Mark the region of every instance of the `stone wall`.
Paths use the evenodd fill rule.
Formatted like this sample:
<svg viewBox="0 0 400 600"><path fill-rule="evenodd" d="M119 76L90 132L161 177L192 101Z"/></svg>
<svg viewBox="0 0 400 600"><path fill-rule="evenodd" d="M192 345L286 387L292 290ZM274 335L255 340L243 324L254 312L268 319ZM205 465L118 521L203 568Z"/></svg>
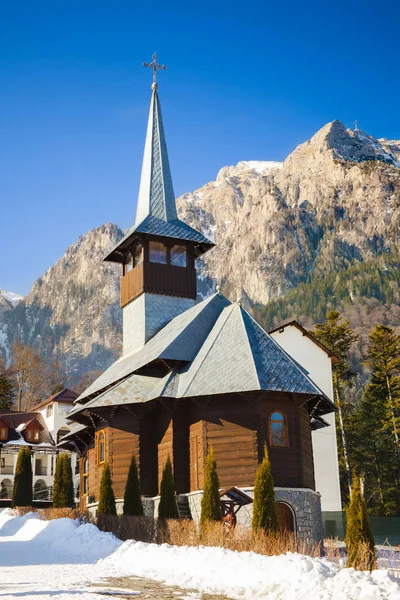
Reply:
<svg viewBox="0 0 400 600"><path fill-rule="evenodd" d="M310 489L298 488L286 488L276 487L275 492L277 501L287 504L292 510L294 514L295 528L297 538L311 544L322 540L323 535L320 494ZM203 495L203 491L197 491L188 494L184 494L188 499L191 514L194 521L199 523L201 512L201 500ZM145 516L157 518L158 514L158 508L160 497L158 496L152 498L142 498L144 512ZM237 514L237 523L246 527L251 527L253 509L253 505L251 504L241 508ZM123 500L117 499L116 502L118 514L122 514ZM88 506L88 511L95 515L98 502ZM253 498L254 493L254 487L242 489L247 494Z"/></svg>
<svg viewBox="0 0 400 600"><path fill-rule="evenodd" d="M294 514L296 535L299 539L311 543L322 541L322 523L320 494L312 490L300 488L275 488L275 492L277 501L286 503L292 510ZM187 494L192 517L196 522L200 520L202 491L198 491ZM247 527L251 527L253 509L253 505L251 504L241 508L237 515L237 523ZM245 493L252 497L254 494L254 487L242 489Z"/></svg>

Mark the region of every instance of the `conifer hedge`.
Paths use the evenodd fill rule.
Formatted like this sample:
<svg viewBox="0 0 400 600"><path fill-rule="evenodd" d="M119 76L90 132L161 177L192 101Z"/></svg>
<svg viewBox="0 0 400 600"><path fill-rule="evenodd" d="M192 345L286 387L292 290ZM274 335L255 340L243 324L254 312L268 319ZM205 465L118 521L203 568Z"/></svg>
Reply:
<svg viewBox="0 0 400 600"><path fill-rule="evenodd" d="M272 533L278 531L277 508L270 461L266 444L264 446L264 458L257 470L255 481L254 493L253 510L252 529L255 531L263 529L267 533Z"/></svg>
<svg viewBox="0 0 400 600"><path fill-rule="evenodd" d="M28 446L23 446L18 455L13 489L12 502L12 507L25 506L31 506L33 497L32 486L32 482L33 478L32 473L31 452Z"/></svg>
<svg viewBox="0 0 400 600"><path fill-rule="evenodd" d="M216 463L212 446L210 444L206 465L205 479L203 496L201 502L201 511L200 524L201 526L210 521L222 521L222 515L219 491L219 481Z"/></svg>
<svg viewBox="0 0 400 600"><path fill-rule="evenodd" d="M350 504L347 510L347 514L346 535L345 540L348 553L348 557L346 566L355 568L357 570L364 570L366 566L372 571L376 566L376 557L374 536L371 529L368 517L364 498L362 492L359 479L354 473L353 478ZM362 551L361 545L366 545L367 557Z"/></svg>
<svg viewBox="0 0 400 600"><path fill-rule="evenodd" d="M134 515L139 516L143 515L143 508L141 500L140 487L138 471L135 455L132 455L124 495L123 515Z"/></svg>
<svg viewBox="0 0 400 600"><path fill-rule="evenodd" d="M57 458L54 481L53 488L53 508L59 508L74 507L74 499L73 480L70 456L66 453L61 453Z"/></svg>
<svg viewBox="0 0 400 600"><path fill-rule="evenodd" d="M112 486L112 482L110 469L108 463L105 462L103 468L102 475L100 483L100 492L98 508L98 513L101 514L116 515L116 508L114 492Z"/></svg>
<svg viewBox="0 0 400 600"><path fill-rule="evenodd" d="M168 519L177 519L179 516L175 496L175 487L172 466L170 455L168 457L164 467L163 472L160 489L160 500L158 508L158 517L161 521Z"/></svg>

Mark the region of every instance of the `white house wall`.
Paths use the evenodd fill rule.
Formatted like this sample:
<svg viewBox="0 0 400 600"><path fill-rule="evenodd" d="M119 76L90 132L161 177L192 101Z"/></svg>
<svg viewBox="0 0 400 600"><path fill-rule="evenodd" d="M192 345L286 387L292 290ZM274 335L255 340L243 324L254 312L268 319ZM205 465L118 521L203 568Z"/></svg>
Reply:
<svg viewBox="0 0 400 600"><path fill-rule="evenodd" d="M323 417L331 426L312 432L312 439L315 474L316 490L321 493L321 506L323 512L336 511L342 511L341 502L336 434L335 417L333 413ZM333 402L332 372L331 359L322 349L292 324L284 328L282 332L274 331L271 335L285 351L307 370L311 378Z"/></svg>

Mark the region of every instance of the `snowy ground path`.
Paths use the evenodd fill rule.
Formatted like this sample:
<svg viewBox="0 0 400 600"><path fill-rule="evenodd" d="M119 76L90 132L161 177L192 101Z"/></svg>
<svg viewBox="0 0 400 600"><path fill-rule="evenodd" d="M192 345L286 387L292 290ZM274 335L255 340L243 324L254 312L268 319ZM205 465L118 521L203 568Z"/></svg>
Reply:
<svg viewBox="0 0 400 600"><path fill-rule="evenodd" d="M219 595L238 600L400 600L400 586L383 571L376 571L372 575L338 567L321 559L314 559L296 554L268 557L250 553L231 552L220 548L162 546L131 541L122 543L110 534L101 532L91 524L80 525L72 520L41 521L32 514L17 518L8 508L0 514L0 600L30 599L39 600L104 600L105 596L101 593L108 577L124 583L125 594L108 586L109 597L127 597L127 587L132 598L146 598L145 590L137 579L138 590L135 590L135 580L129 585L125 584L133 576L162 583L173 589L172 594L175 598L201 598L201 594ZM179 592L179 589L197 590L201 593Z"/></svg>

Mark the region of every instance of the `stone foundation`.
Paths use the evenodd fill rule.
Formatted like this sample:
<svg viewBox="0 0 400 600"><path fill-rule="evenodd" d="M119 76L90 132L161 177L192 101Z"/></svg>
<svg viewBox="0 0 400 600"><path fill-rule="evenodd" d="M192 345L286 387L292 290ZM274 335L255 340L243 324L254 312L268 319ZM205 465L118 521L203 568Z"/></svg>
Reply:
<svg viewBox="0 0 400 600"><path fill-rule="evenodd" d="M321 541L323 536L322 525L320 494L310 489L298 488L275 488L275 492L277 501L285 503L292 509L294 517L295 531L298 539L312 543ZM200 520L202 491L198 491L187 494L192 517L197 522ZM251 527L253 511L253 505L251 504L241 508L237 515L237 523L247 527ZM253 498L254 488L243 488L244 492Z"/></svg>
<svg viewBox="0 0 400 600"><path fill-rule="evenodd" d="M298 488L283 488L277 487L275 491L277 501L287 504L291 508L294 518L294 526L297 538L308 543L321 542L323 535L320 494L310 489ZM191 514L194 521L199 523L201 511L201 501L203 494L202 490L185 494L188 499ZM160 496L152 498L142 498L144 512L145 516L157 518ZM237 523L246 527L251 527L253 511L253 505L251 504L241 508L237 514ZM117 499L116 502L118 514L122 514L123 503L123 499ZM93 513L97 512L97 502L88 506L88 511ZM245 493L252 497L254 494L254 487L242 489Z"/></svg>

